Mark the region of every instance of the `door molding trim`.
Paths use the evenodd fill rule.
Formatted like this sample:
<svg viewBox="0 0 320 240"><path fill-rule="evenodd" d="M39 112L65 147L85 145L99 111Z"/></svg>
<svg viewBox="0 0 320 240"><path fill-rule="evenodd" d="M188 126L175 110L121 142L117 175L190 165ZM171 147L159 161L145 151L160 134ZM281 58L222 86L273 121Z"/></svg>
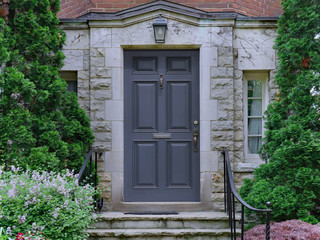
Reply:
<svg viewBox="0 0 320 240"><path fill-rule="evenodd" d="M193 124L195 120L199 121L200 116L199 71L199 50L124 50L124 145L125 149L124 158L124 202L143 202L147 201L154 202L181 202L200 202L200 152L193 147L194 137L200 126Z"/></svg>

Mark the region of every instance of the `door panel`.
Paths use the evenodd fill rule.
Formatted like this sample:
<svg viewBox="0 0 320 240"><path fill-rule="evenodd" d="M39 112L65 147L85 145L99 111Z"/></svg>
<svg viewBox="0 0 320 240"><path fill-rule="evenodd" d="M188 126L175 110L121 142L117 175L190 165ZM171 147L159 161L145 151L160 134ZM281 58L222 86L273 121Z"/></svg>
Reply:
<svg viewBox="0 0 320 240"><path fill-rule="evenodd" d="M192 183L191 179L192 175L190 167L192 159L191 146L191 142L168 142L168 157L167 155L169 177L168 182L168 188L192 188Z"/></svg>
<svg viewBox="0 0 320 240"><path fill-rule="evenodd" d="M157 57L134 57L133 60L133 69L134 69L133 73L136 74L155 74L157 70Z"/></svg>
<svg viewBox="0 0 320 240"><path fill-rule="evenodd" d="M191 99L190 90L190 83L180 82L169 82L167 85L168 89L168 93L167 106L168 111L166 115L167 117L168 131L187 131L191 132L190 126L191 118L191 104L190 97Z"/></svg>
<svg viewBox="0 0 320 240"><path fill-rule="evenodd" d="M142 188L158 188L157 179L158 179L157 172L158 159L157 152L157 142L134 142L134 150L133 165L134 187L135 189ZM148 171L145 170L148 169Z"/></svg>
<svg viewBox="0 0 320 240"><path fill-rule="evenodd" d="M125 51L124 100L125 107L124 118L125 149L124 180L124 201L200 201L200 174L199 151L194 151L193 138L193 130L200 127L192 123L199 120L199 73L198 66L199 60L198 51L194 50L152 51L139 51L129 50Z"/></svg>
<svg viewBox="0 0 320 240"><path fill-rule="evenodd" d="M191 58L189 57L168 57L167 60L167 73L170 74L190 74L191 72Z"/></svg>
<svg viewBox="0 0 320 240"><path fill-rule="evenodd" d="M133 97L134 95L134 104L133 108L136 110L133 112L134 116L134 129L135 131L139 130L144 131L153 131L151 132L157 131L158 108L157 99L157 82L135 82Z"/></svg>

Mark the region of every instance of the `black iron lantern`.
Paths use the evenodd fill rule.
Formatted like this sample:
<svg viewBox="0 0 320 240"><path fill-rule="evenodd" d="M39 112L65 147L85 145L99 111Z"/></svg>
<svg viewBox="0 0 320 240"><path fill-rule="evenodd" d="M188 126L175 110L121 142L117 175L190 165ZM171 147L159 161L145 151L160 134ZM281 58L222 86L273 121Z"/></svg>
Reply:
<svg viewBox="0 0 320 240"><path fill-rule="evenodd" d="M165 43L165 36L167 28L167 23L165 19L160 15L159 16L153 23L154 34L155 38L155 42L158 43Z"/></svg>

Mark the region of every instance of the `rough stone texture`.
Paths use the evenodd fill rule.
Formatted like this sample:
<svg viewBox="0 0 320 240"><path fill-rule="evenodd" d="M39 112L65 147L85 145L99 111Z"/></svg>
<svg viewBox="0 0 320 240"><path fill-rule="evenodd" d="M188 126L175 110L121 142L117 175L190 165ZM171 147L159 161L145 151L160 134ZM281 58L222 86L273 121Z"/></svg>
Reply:
<svg viewBox="0 0 320 240"><path fill-rule="evenodd" d="M64 65L61 70L80 70L78 71L84 70L84 51L82 50L63 50L63 54L64 53L66 57L64 60Z"/></svg>
<svg viewBox="0 0 320 240"><path fill-rule="evenodd" d="M111 78L111 70L110 68L98 67L91 65L91 75L90 77L94 79L95 78Z"/></svg>
<svg viewBox="0 0 320 240"><path fill-rule="evenodd" d="M98 189L101 193L101 197L105 198L104 199L104 203L103 208L104 211L109 209L109 204L107 203L111 201L111 174L109 173L104 172L104 170L101 172L99 172L99 178L100 182L99 183Z"/></svg>
<svg viewBox="0 0 320 240"><path fill-rule="evenodd" d="M95 48L99 48L110 47L111 45L111 29L107 28L91 28L90 31L90 46Z"/></svg>
<svg viewBox="0 0 320 240"><path fill-rule="evenodd" d="M273 41L275 38L276 33L275 29L262 29L236 29L234 33L234 48L238 50L238 69L243 70L251 70L272 69L272 70L276 68L276 62L275 51L273 48Z"/></svg>
<svg viewBox="0 0 320 240"><path fill-rule="evenodd" d="M221 28L213 28L214 38L219 43L218 48L218 67L211 67L211 98L218 100L218 119L215 121L211 121L211 149L220 151L224 149L233 150L234 128L233 118L234 114L234 86L233 88L234 83L233 79L234 75L234 60L232 44L233 42L232 36L233 28L229 27L225 27ZM213 193L211 198L214 203L220 202L221 192L217 192L213 187ZM220 172L213 174L213 182L217 183L220 182L223 177ZM219 209L219 205L213 207ZM221 165L221 158L218 165Z"/></svg>
<svg viewBox="0 0 320 240"><path fill-rule="evenodd" d="M96 142L98 141L94 142L92 147L94 150L105 151L111 151L111 142L106 142L108 141L102 142Z"/></svg>
<svg viewBox="0 0 320 240"><path fill-rule="evenodd" d="M65 45L67 49L89 49L89 31L87 30L70 30L66 31L66 40Z"/></svg>
<svg viewBox="0 0 320 240"><path fill-rule="evenodd" d="M107 79L92 79L90 80L90 84L91 90L110 90L111 88L111 79L105 78Z"/></svg>
<svg viewBox="0 0 320 240"><path fill-rule="evenodd" d="M125 28L118 28L112 29L112 34L111 38L112 42L112 47L116 47L119 43L125 43L129 45L134 44L144 45L145 44L150 44L150 39L152 39L154 34L152 25L153 21L152 20L148 21L142 22L136 25L132 25Z"/></svg>
<svg viewBox="0 0 320 240"><path fill-rule="evenodd" d="M274 28L238 28L234 29L234 39L233 43L234 43L233 47L237 49L237 48L250 49L263 49L272 48L274 44L274 40L276 36L276 29ZM250 65L247 66L250 67Z"/></svg>
<svg viewBox="0 0 320 240"><path fill-rule="evenodd" d="M214 67L212 68L211 69L211 77L214 78L233 78L233 68L229 67ZM222 55L221 57L223 57Z"/></svg>
<svg viewBox="0 0 320 240"><path fill-rule="evenodd" d="M90 51L86 49L87 50L82 51L84 52L83 61L84 61L83 64L83 70L88 71L89 71L90 65Z"/></svg>
<svg viewBox="0 0 320 240"><path fill-rule="evenodd" d="M238 59L239 69L254 70L258 70L267 68L268 69L275 69L275 50L274 50L270 48L268 49L259 50L253 49L239 49L238 55ZM248 65L250 65L250 68L248 68Z"/></svg>
<svg viewBox="0 0 320 240"><path fill-rule="evenodd" d="M90 56L93 58L104 58L105 56L105 48L91 48L90 51Z"/></svg>
<svg viewBox="0 0 320 240"><path fill-rule="evenodd" d="M98 132L100 131L107 132L111 132L111 121L91 121L91 130L94 131Z"/></svg>
<svg viewBox="0 0 320 240"><path fill-rule="evenodd" d="M232 34L233 28L231 27L212 27L212 36L213 46L220 47L232 47L232 42L233 42L232 38L233 32ZM220 61L221 63L221 60Z"/></svg>
<svg viewBox="0 0 320 240"><path fill-rule="evenodd" d="M203 46L210 46L211 44L212 32L211 32L209 27L205 27L201 28L187 24L182 23L180 22L172 21L168 21L168 31L166 41L166 43L170 44L174 44L178 42L180 43L178 44L203 44Z"/></svg>

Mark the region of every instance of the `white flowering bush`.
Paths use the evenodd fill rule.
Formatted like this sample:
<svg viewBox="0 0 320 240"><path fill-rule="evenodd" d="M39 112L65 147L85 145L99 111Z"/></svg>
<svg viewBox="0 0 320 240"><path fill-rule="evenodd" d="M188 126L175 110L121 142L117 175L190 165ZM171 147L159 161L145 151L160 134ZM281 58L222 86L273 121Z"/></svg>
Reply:
<svg viewBox="0 0 320 240"><path fill-rule="evenodd" d="M94 220L94 207L92 203L95 192L94 188L88 185L83 186L79 186L75 175L67 170L65 174L44 172L28 171L22 172L12 166L12 171L8 172L0 171L0 227L4 227L8 239L52 239L56 240L61 239L86 239L87 235L85 231ZM38 238L27 238L28 233L31 236L42 236ZM24 238L17 238L20 237L25 236Z"/></svg>

